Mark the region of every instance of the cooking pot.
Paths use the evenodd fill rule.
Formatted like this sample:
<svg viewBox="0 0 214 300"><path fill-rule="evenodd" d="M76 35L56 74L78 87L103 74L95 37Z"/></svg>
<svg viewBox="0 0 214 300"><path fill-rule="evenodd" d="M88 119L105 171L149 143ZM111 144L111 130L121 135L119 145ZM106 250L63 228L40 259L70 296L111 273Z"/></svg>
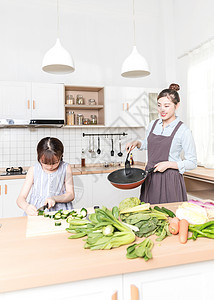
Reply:
<svg viewBox="0 0 214 300"><path fill-rule="evenodd" d="M107 178L111 183L111 184L117 188L122 189L132 189L137 187L141 185L145 180L149 174L153 172L155 168L148 169L147 171L137 168L131 168L130 165L130 161L128 161L128 159L129 153L128 153L125 164L125 168L117 170L109 174Z"/></svg>

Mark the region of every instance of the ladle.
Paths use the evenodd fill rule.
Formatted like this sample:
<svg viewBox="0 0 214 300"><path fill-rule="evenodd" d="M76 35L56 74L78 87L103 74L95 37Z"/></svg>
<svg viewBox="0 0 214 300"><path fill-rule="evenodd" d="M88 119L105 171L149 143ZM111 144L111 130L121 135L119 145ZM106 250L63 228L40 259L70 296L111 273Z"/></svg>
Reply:
<svg viewBox="0 0 214 300"><path fill-rule="evenodd" d="M121 157L123 156L123 153L121 151L121 138L119 135L119 149L118 156Z"/></svg>
<svg viewBox="0 0 214 300"><path fill-rule="evenodd" d="M114 156L113 143L113 136L111 140L112 145L111 156Z"/></svg>
<svg viewBox="0 0 214 300"><path fill-rule="evenodd" d="M99 155L101 153L100 144L100 137L98 135L98 145L97 154Z"/></svg>

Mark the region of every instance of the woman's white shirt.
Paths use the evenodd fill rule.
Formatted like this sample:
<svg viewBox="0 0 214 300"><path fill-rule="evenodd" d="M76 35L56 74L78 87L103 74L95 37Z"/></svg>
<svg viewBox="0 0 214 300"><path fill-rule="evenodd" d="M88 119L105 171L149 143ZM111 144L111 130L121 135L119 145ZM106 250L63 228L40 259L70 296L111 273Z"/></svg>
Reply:
<svg viewBox="0 0 214 300"><path fill-rule="evenodd" d="M177 162L179 171L182 175L186 170L191 170L197 167L197 158L196 149L193 137L191 132L189 128L184 124L182 124L177 131L172 141L168 160ZM160 118L153 131L153 134L157 135L170 136L178 123L180 121L179 117L175 117L177 118L169 124L163 129L163 122ZM147 150L147 139L155 120L153 120L149 125L148 129L146 133L146 137L144 140L140 140L141 144L140 150ZM182 161L181 155L182 151L184 154L184 158Z"/></svg>

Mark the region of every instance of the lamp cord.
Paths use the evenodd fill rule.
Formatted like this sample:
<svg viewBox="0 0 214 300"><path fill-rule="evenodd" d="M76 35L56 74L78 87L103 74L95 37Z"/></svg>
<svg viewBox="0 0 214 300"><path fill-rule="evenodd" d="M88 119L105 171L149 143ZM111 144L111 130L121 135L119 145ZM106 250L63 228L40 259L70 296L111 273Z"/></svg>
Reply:
<svg viewBox="0 0 214 300"><path fill-rule="evenodd" d="M57 0L57 38L59 38L59 0Z"/></svg>
<svg viewBox="0 0 214 300"><path fill-rule="evenodd" d="M136 46L136 42L135 29L135 4L134 0L133 1L133 24L134 38L134 46Z"/></svg>

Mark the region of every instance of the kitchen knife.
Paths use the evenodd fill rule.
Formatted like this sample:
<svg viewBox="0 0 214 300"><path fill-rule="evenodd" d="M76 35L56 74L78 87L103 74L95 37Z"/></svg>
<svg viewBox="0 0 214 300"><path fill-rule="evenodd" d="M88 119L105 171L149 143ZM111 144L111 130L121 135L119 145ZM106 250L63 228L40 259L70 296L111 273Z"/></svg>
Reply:
<svg viewBox="0 0 214 300"><path fill-rule="evenodd" d="M47 207L48 209L48 204L43 205L42 207L38 208L38 211L44 211Z"/></svg>

